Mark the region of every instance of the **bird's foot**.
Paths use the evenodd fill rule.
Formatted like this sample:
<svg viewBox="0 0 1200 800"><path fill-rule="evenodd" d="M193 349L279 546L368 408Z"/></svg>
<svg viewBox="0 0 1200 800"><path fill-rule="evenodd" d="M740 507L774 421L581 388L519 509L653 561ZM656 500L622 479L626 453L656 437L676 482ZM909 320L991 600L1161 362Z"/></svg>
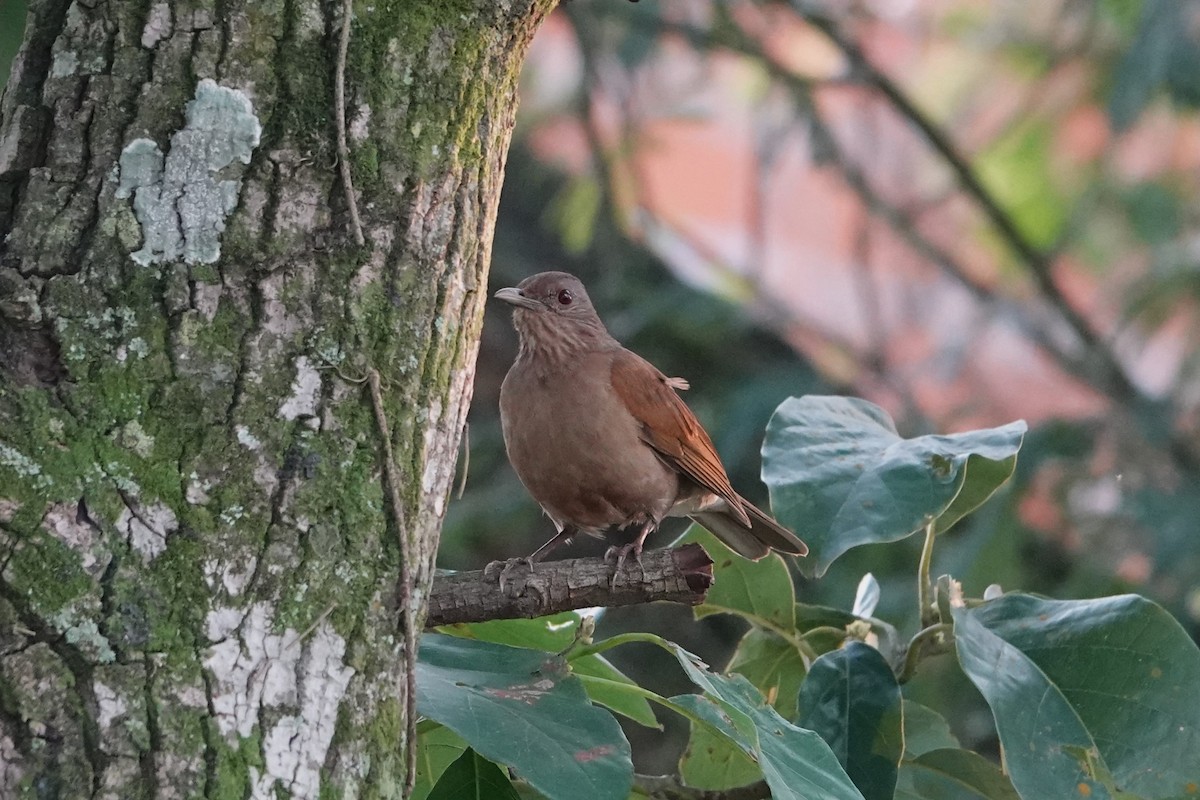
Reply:
<svg viewBox="0 0 1200 800"><path fill-rule="evenodd" d="M527 556L489 562L483 569L484 577L490 580L495 579L502 594L508 594L508 588L510 584L510 574L516 568L522 565L526 566L530 575L535 571L533 558Z"/></svg>
<svg viewBox="0 0 1200 800"><path fill-rule="evenodd" d="M621 546L610 547L606 552L604 557L606 562L615 561L609 580L609 589L614 588L617 576L621 571L628 556L632 554L641 571L642 567L641 554L643 547L641 541L634 541Z"/></svg>

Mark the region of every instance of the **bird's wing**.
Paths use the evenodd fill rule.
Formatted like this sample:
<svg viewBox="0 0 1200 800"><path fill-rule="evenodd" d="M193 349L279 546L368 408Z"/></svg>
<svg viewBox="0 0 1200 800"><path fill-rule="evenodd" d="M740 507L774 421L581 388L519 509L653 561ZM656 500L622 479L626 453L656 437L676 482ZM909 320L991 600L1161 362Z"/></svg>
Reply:
<svg viewBox="0 0 1200 800"><path fill-rule="evenodd" d="M674 391L674 379L668 378L651 364L630 351L622 349L614 356L611 371L612 387L627 409L640 424L642 440L659 453L661 457L693 481L726 501L732 513L748 527L751 523L736 492L733 488L711 440L689 408Z"/></svg>

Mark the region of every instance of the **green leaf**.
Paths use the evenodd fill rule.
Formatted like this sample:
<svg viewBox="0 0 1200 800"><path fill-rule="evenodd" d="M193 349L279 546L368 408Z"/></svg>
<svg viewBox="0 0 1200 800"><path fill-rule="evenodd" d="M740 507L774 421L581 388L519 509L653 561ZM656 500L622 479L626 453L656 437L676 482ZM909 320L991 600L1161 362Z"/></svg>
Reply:
<svg viewBox="0 0 1200 800"><path fill-rule="evenodd" d="M983 502L1010 476L1027 426L1022 420L1001 427L944 436L899 437L889 416L877 406L856 398L810 396L788 399L778 407L769 424L763 448L763 478L770 490L773 508L782 523L793 528L810 545L810 556L796 563L820 576L839 555L858 545L894 541L907 537L935 519L941 532Z"/></svg>
<svg viewBox="0 0 1200 800"><path fill-rule="evenodd" d="M457 760L467 748L466 742L451 730L431 720L422 720L417 727L418 734L416 780L413 793L409 800L424 800L450 764Z"/></svg>
<svg viewBox="0 0 1200 800"><path fill-rule="evenodd" d="M807 670L804 658L793 643L767 630L752 627L742 638L725 672L739 674L747 678L785 719L794 719L797 707L797 696Z"/></svg>
<svg viewBox="0 0 1200 800"><path fill-rule="evenodd" d="M571 674L563 658L541 652L435 634L423 635L417 667L417 706L420 713L456 732L484 757L510 766L549 800L568 800L579 797L625 799L633 781L629 745L612 714L592 706L578 678Z"/></svg>
<svg viewBox="0 0 1200 800"><path fill-rule="evenodd" d="M905 699L902 705L904 724L905 759L911 760L929 751L950 748L959 748L960 744L952 732L948 723L939 713L928 707L914 701Z"/></svg>
<svg viewBox="0 0 1200 800"><path fill-rule="evenodd" d="M603 194L601 184L590 173L573 177L557 194L546 210L546 219L559 234L564 249L571 255L579 255L588 249L595 233L597 218L603 202Z"/></svg>
<svg viewBox="0 0 1200 800"><path fill-rule="evenodd" d="M1082 601L1053 601L1020 594L1009 594L973 609L954 609L955 636L960 664L991 706L1012 782L1022 797L1074 797L1088 791L1092 798L1120 797L1114 791L1155 798L1187 796L1200 782L1200 703L1195 702L1200 681L1200 651L1176 621L1160 607L1142 597L1130 595Z"/></svg>
<svg viewBox="0 0 1200 800"><path fill-rule="evenodd" d="M714 562L714 583L704 603L695 607L694 612L697 619L717 613L731 613L741 616L754 624L783 631L791 631L794 627L794 586L788 567L778 554L773 553L755 562L737 555L701 526L693 525L680 540L686 542L696 542L702 545Z"/></svg>
<svg viewBox="0 0 1200 800"><path fill-rule="evenodd" d="M781 717L746 679L739 675L723 676L713 673L696 657L676 645L665 643L689 676L709 696L685 695L672 697L670 701L724 735L759 765L775 800L837 800L844 798L863 799L850 780L825 742L816 734L793 725Z"/></svg>
<svg viewBox="0 0 1200 800"><path fill-rule="evenodd" d="M687 746L679 761L680 776L685 786L712 791L722 791L750 784L762 779L762 771L752 758L728 737L704 725L692 725Z"/></svg>
<svg viewBox="0 0 1200 800"><path fill-rule="evenodd" d="M560 652L572 644L582 615L572 610L549 616L530 619L518 619L498 620L476 623L460 623L438 627L437 632L458 637L550 652Z"/></svg>
<svg viewBox="0 0 1200 800"><path fill-rule="evenodd" d="M728 689L721 702L702 695L683 695L672 698L672 702L686 709L732 741L748 758L757 760L774 800L832 800L836 798L862 798L819 736L790 724L776 714L773 722L743 708L737 701L728 702ZM763 710L770 706L760 705Z"/></svg>
<svg viewBox="0 0 1200 800"><path fill-rule="evenodd" d="M1122 193L1121 199L1130 225L1141 240L1153 245L1167 244L1181 233L1184 201L1166 184L1155 182L1145 182L1133 186ZM1194 266L1195 261L1187 260Z"/></svg>
<svg viewBox="0 0 1200 800"><path fill-rule="evenodd" d="M1158 90L1165 85L1174 101L1194 106L1200 98L1200 56L1191 24L1190 4L1171 0L1147 0L1143 6L1136 36L1115 71L1113 85L1109 101L1109 116L1115 130L1121 132L1133 124Z"/></svg>
<svg viewBox="0 0 1200 800"><path fill-rule="evenodd" d="M846 611L829 607L797 603L795 607L796 621L796 630L803 635L804 641L817 655L839 649L846 641L846 627L858 620L854 615Z"/></svg>
<svg viewBox="0 0 1200 800"><path fill-rule="evenodd" d="M1010 436L1011 456L995 460L989 457L973 454L968 457L965 468L966 478L948 508L939 515L935 527L938 534L944 533L960 520L981 506L1013 475L1016 459L1026 427L1024 421L988 431L1003 431L1007 428ZM976 431L981 434L988 432Z"/></svg>
<svg viewBox="0 0 1200 800"><path fill-rule="evenodd" d="M531 619L498 620L479 623L449 625L438 628L439 632L460 637L552 652L561 652L573 643L581 618L578 612L570 611L546 617ZM589 677L598 680L584 680L583 685L591 700L648 727L662 729L647 700L636 692L629 690L637 685L600 655L594 654L580 657L570 662L570 669L582 678Z"/></svg>
<svg viewBox="0 0 1200 800"><path fill-rule="evenodd" d="M823 655L812 664L799 693L800 725L821 735L866 800L891 800L895 790L897 768L903 752L902 718L900 689L892 669L877 650L860 642L851 642L842 649Z"/></svg>
<svg viewBox="0 0 1200 800"><path fill-rule="evenodd" d="M796 603L794 609L796 620L796 629L802 633L821 627L844 628L857 620L855 615L847 611L833 607L801 603Z"/></svg>
<svg viewBox="0 0 1200 800"><path fill-rule="evenodd" d="M1061 234L1070 205L1060 188L1052 162L1057 129L1038 117L1026 117L1012 126L973 159L979 179L991 192L1023 236L1035 247L1050 247Z"/></svg>
<svg viewBox="0 0 1200 800"><path fill-rule="evenodd" d="M589 654L570 661L570 668L580 679L590 700L647 727L661 730L662 726L658 721L640 687L599 654Z"/></svg>
<svg viewBox="0 0 1200 800"><path fill-rule="evenodd" d="M446 769L441 778L428 796L429 800L519 800L519 796L505 773L495 764L482 757L469 748Z"/></svg>
<svg viewBox="0 0 1200 800"><path fill-rule="evenodd" d="M1009 779L996 765L974 752L953 748L931 750L912 761L905 761L901 766L896 798L906 800L1021 800ZM1029 797L1046 796L1038 793Z"/></svg>

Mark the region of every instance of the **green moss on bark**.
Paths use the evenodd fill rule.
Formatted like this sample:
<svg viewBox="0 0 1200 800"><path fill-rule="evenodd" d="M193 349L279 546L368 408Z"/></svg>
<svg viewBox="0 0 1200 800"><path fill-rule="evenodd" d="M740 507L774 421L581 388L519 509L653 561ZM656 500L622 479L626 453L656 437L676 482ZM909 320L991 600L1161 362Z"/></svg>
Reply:
<svg viewBox="0 0 1200 800"><path fill-rule="evenodd" d="M207 795L214 800L245 800L248 786L252 785L250 770L253 766L258 773L262 773L264 764L262 756L261 736L257 734L239 739L235 747L226 746L214 723L209 724L214 726L210 736L210 741L220 742L215 754L215 769L212 784L207 787Z"/></svg>
<svg viewBox="0 0 1200 800"><path fill-rule="evenodd" d="M380 754L377 763L373 763L369 772L363 800L390 800L400 797L402 765L399 749L388 744L404 740L404 713L395 701L389 700L383 702L367 734L373 752Z"/></svg>

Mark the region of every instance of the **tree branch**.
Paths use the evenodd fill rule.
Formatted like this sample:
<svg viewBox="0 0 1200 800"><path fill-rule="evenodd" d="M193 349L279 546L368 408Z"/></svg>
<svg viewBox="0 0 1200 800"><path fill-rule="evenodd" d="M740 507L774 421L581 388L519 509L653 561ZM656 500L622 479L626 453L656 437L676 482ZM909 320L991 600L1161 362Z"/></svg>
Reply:
<svg viewBox="0 0 1200 800"><path fill-rule="evenodd" d="M678 34L696 47L720 48L754 59L776 80L786 87L804 111L815 150L838 168L846 182L872 213L885 222L920 256L968 289L981 302L1001 307L1029 338L1053 357L1070 374L1113 398L1135 414L1159 407L1133 381L1105 337L1095 331L1059 290L1052 274L1053 249L1044 253L1028 241L975 175L968 162L931 120L924 116L892 80L876 69L858 47L839 32L835 24L802 2L796 10L840 49L853 66L847 82L863 84L877 90L902 117L920 131L958 180L958 185L979 207L1008 246L1030 270L1039 289L1039 295L1074 334L1083 352L1073 353L1061 343L1046 321L1035 317L975 277L947 251L922 234L908 214L875 191L863 171L851 162L814 108L809 91L815 86L839 82L830 80L818 81L799 76L773 60L743 30L727 25L718 33L636 12L597 6L602 15L625 15L649 30ZM1184 435L1170 436L1167 449L1179 467L1192 471L1200 470L1200 454ZM1166 406L1167 413L1177 413L1176 409Z"/></svg>
<svg viewBox="0 0 1200 800"><path fill-rule="evenodd" d="M960 153L947 135L913 103L903 90L886 75L877 69L855 42L843 35L834 21L807 2L793 2L793 8L808 22L820 31L847 58L856 75L881 94L899 114L917 129L958 180L965 193L972 198L1010 249L1027 267L1034 277L1042 294L1057 311L1079 339L1100 360L1110 386L1103 388L1115 390L1130 398L1143 399L1142 394L1104 340L1060 290L1054 278L1051 258L1026 238L1015 222L977 176L966 158Z"/></svg>
<svg viewBox="0 0 1200 800"><path fill-rule="evenodd" d="M426 627L458 623L543 616L574 609L600 606L611 607L661 601L669 601L696 605L702 602L713 581L712 560L699 544L689 544L676 548L643 552L641 566L628 560L610 587L611 563L601 558L580 558L537 564L533 571L524 563L515 564L505 577L503 592L496 572L485 570L440 574L435 578L430 597Z"/></svg>

